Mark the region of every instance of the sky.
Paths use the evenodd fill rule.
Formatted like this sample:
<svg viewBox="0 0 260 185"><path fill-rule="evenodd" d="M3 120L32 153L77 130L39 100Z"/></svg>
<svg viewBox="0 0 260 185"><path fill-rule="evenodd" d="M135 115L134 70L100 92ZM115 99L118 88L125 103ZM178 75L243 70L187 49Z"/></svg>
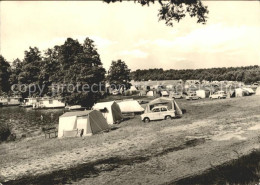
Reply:
<svg viewBox="0 0 260 185"><path fill-rule="evenodd" d="M15 58L23 59L24 55L24 51L29 49L29 47L37 47L42 51L55 46L63 44L68 37L75 39L82 43L87 36L94 41L100 55L104 67L108 70L112 61L120 59L126 62L130 70L155 68L172 69L189 69L219 67L232 67L252 65L260 65L260 1L203 1L203 4L207 5L209 11L207 25L198 24L196 19L188 16L179 22L175 22L173 27L166 26L163 20L159 22L157 16L160 5L158 3L145 6L132 2L113 3L109 4L99 1L58 1L54 2L48 1L37 2L31 1L0 1L0 54L11 63Z"/></svg>

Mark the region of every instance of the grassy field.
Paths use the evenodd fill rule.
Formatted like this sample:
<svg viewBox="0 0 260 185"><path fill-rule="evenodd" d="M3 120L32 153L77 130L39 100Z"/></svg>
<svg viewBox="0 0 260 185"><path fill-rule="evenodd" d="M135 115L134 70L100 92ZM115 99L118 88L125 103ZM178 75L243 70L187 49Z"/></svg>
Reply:
<svg viewBox="0 0 260 185"><path fill-rule="evenodd" d="M151 122L147 124L141 122L139 115L116 126L109 132L99 134L89 137L82 138L50 139L44 139L43 135L14 142L8 143L4 143L0 145L0 182L7 182L4 184L69 184L172 184L186 182L185 179L203 174L208 170L215 168L249 154L253 151L259 149L260 111L260 96L253 96L222 100L203 100L195 101L177 100L178 105L186 112L181 119L177 119ZM227 184L231 182L226 179Z"/></svg>

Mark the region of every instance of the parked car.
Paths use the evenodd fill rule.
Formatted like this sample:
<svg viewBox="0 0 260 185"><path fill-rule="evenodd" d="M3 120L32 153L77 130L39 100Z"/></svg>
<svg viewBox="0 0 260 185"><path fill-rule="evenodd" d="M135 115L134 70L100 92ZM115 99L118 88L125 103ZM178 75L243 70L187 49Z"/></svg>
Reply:
<svg viewBox="0 0 260 185"><path fill-rule="evenodd" d="M175 110L168 110L167 106L157 106L153 108L151 112L145 113L141 115L141 119L146 123L147 123L153 120L164 120L162 119L168 120L173 119L171 118L175 117Z"/></svg>
<svg viewBox="0 0 260 185"><path fill-rule="evenodd" d="M228 96L227 95L224 91L218 91L215 93L210 95L209 98L212 99L224 99Z"/></svg>
<svg viewBox="0 0 260 185"><path fill-rule="evenodd" d="M197 93L193 93L191 94L190 94L186 96L186 100L195 100L202 99L200 97L195 94Z"/></svg>

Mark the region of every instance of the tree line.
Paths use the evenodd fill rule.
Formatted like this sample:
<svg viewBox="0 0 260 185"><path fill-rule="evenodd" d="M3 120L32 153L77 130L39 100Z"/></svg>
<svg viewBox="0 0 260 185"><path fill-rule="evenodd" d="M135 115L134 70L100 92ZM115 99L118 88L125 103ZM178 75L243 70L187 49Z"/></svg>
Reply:
<svg viewBox="0 0 260 185"><path fill-rule="evenodd" d="M106 71L102 63L98 52L93 40L86 38L82 44L71 38L67 38L64 44L60 45L57 45L42 52L36 47L29 47L29 50L24 51L24 59L15 59L11 64L2 56L0 56L0 95L6 94L11 95L15 92L20 92L22 97L35 96L58 96L64 98L67 103L72 104L79 104L90 107L103 96L105 88L105 84L107 80L112 83L129 84L130 71L124 61L119 60L113 61L106 77ZM19 89L22 85L23 90ZM70 90L68 86L73 87ZM89 88L84 90L87 86Z"/></svg>
<svg viewBox="0 0 260 185"><path fill-rule="evenodd" d="M254 82L260 81L260 66L256 65L252 66L240 67L230 67L201 69L192 69L176 70L172 69L168 70L164 70L161 68L138 70L131 72L131 78L136 81L160 80L178 80L180 79L185 81L188 80L198 80L203 81L201 80L214 81L225 81L223 80L232 81L239 81L247 83L245 84L250 84Z"/></svg>
<svg viewBox="0 0 260 185"><path fill-rule="evenodd" d="M247 84L260 81L260 66L257 65L244 67L236 67L222 68L174 70L174 69L167 70L159 69L152 69L138 70L131 72L126 63L120 59L112 62L108 73L104 68L101 59L93 40L86 38L82 44L71 38L67 38L64 44L55 46L44 51L40 51L37 47L30 47L24 53L24 59L16 59L11 63L0 55L0 95L13 95L13 92L18 92L19 85L23 85L23 91L20 90L22 97L35 96L58 96L63 98L68 104L79 104L90 107L94 103L104 96L106 83L114 84L116 88L123 85L128 89L131 85L130 80L140 81L157 80L177 80L181 79L185 81L189 79L215 81L220 81L224 80L233 81L241 81ZM99 89L92 89L89 91L82 91L87 83L88 87L96 85ZM73 85L74 89L68 89L68 84ZM58 88L62 85L62 92ZM100 88L100 84L104 86Z"/></svg>

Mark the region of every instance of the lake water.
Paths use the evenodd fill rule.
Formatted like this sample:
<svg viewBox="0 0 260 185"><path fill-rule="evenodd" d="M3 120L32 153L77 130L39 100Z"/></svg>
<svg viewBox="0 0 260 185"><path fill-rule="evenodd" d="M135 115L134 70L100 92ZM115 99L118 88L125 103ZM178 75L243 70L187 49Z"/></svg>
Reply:
<svg viewBox="0 0 260 185"><path fill-rule="evenodd" d="M36 136L42 134L42 127L56 126L57 128L59 117L59 116L63 114L64 110L65 109L48 109L34 110L31 108L26 108L15 106L13 107L0 107L0 124L8 124L11 126L12 130L18 137L22 135L22 134L26 134L26 137ZM40 119L42 115L43 119Z"/></svg>

